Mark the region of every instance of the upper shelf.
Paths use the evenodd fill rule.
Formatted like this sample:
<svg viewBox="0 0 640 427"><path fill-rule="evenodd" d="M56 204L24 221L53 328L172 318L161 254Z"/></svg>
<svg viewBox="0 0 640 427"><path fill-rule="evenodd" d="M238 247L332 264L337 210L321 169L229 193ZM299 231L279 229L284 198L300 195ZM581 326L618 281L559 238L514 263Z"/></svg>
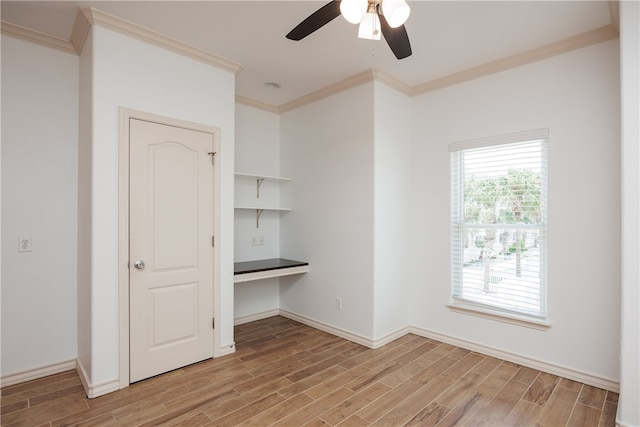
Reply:
<svg viewBox="0 0 640 427"><path fill-rule="evenodd" d="M246 178L251 179L256 181L256 197L260 199L260 187L264 181L285 182L291 181L291 179L289 178L260 175L239 173L235 173L235 178Z"/></svg>
<svg viewBox="0 0 640 427"><path fill-rule="evenodd" d="M279 211L286 212L291 211L291 208L271 207L249 206L235 206L234 209L252 210L261 211L265 210L268 211Z"/></svg>
<svg viewBox="0 0 640 427"><path fill-rule="evenodd" d="M258 180L277 181L291 181L291 178L279 177L270 176L264 175L249 174L241 173L235 173L235 176L239 178L246 178Z"/></svg>

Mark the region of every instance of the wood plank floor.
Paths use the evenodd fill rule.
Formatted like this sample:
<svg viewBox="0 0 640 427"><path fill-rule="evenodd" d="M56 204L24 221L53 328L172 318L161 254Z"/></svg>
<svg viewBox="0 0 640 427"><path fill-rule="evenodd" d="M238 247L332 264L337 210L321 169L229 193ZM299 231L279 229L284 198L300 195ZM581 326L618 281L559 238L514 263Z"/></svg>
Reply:
<svg viewBox="0 0 640 427"><path fill-rule="evenodd" d="M148 426L165 425L188 426L334 426L454 426L615 426L617 394L418 336L407 335L379 349L372 350L282 317L278 316L237 326L235 332L237 352L232 355L199 363L134 384L122 390L93 399L86 398L77 372L71 371L1 389L1 426Z"/></svg>

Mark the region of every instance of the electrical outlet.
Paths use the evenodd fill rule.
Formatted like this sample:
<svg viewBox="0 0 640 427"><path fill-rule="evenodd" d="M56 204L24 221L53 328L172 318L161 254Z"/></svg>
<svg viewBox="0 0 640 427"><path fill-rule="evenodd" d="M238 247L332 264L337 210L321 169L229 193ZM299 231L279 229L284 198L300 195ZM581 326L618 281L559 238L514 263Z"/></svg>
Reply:
<svg viewBox="0 0 640 427"><path fill-rule="evenodd" d="M338 310L342 310L343 304L342 298L338 297L336 297L335 303L337 311Z"/></svg>
<svg viewBox="0 0 640 427"><path fill-rule="evenodd" d="M258 239L258 245L260 246L264 246L264 236L259 236Z"/></svg>
<svg viewBox="0 0 640 427"><path fill-rule="evenodd" d="M31 252L32 250L32 244L31 237L19 237L19 243L18 252Z"/></svg>

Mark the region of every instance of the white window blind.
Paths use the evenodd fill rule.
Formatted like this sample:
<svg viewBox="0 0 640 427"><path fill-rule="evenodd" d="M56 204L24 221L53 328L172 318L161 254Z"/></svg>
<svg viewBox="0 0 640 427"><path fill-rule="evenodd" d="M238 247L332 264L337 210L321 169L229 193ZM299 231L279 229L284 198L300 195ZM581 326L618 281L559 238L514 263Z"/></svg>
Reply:
<svg viewBox="0 0 640 427"><path fill-rule="evenodd" d="M541 319L546 319L546 228L547 206L547 130L538 130L492 138L452 143L449 147L451 161L452 267L452 293L454 302L475 305L481 308Z"/></svg>

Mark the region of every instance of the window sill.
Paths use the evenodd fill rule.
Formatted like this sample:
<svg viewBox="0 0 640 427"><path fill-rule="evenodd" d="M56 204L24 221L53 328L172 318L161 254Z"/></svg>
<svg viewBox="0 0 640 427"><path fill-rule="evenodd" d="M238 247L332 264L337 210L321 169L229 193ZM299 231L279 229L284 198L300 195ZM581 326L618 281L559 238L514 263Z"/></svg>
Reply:
<svg viewBox="0 0 640 427"><path fill-rule="evenodd" d="M544 331L548 330L551 326L550 322L545 321L509 313L491 310L490 309L470 304L459 302L454 302L447 304L448 308L454 312L470 315L514 325L521 326Z"/></svg>

